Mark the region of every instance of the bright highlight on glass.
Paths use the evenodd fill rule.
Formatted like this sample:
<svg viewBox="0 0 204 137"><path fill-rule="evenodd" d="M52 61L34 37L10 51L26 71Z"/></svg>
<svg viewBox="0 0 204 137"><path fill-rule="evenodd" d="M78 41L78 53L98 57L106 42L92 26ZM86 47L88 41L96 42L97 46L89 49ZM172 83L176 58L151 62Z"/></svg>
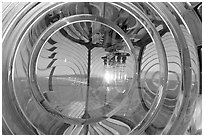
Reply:
<svg viewBox="0 0 204 137"><path fill-rule="evenodd" d="M116 77L113 72L112 74L110 71L106 71L104 75L104 81L108 84L109 84L116 80Z"/></svg>

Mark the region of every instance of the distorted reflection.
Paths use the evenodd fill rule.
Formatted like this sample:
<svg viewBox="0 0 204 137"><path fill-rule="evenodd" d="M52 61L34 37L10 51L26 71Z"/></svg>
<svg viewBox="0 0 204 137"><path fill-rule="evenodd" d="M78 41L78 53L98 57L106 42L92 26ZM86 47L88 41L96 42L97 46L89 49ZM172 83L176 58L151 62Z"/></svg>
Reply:
<svg viewBox="0 0 204 137"><path fill-rule="evenodd" d="M93 124L88 125L90 127L73 125L66 129L63 134L126 134L142 120L150 109L152 104L161 84L160 82L159 61L157 50L153 42L152 38L147 31L149 27L145 22L141 22L136 19L124 9L114 6L108 3L88 3L75 3L68 6L69 8L62 7L49 13L45 17L45 22L47 26L52 24L65 17L80 14L91 14L96 16L100 16L111 21L118 26L121 30L125 32L133 44L136 55L133 55L130 48L116 31L109 27L100 23L94 22L78 22L64 27L51 36L42 49L38 58L37 67L37 81L41 91L51 106L64 115L72 118L87 119L93 119ZM146 6L146 12L150 18L165 43L166 38L172 35L167 35L168 29L156 14L153 15ZM137 86L132 89L134 73L141 73L140 78L141 82L138 90ZM164 104L172 111L175 105L174 100L177 96L172 92L173 97L171 103L167 100ZM111 117L95 125L98 118L102 118L106 116ZM135 63L142 63L138 71L136 70ZM119 126L117 130L107 131L112 127ZM162 120L162 126L170 117L166 115L166 120ZM141 2L138 6L145 7ZM140 56L137 61L134 56ZM144 103L139 103L140 97ZM125 124L130 129L123 128ZM153 124L157 127L161 127L161 125ZM148 133L152 127L146 129ZM170 49L175 50L176 45ZM176 90L181 90L179 85ZM161 112L167 115L169 112ZM181 68L176 69L173 72L177 71ZM45 81L48 86L46 87Z"/></svg>
<svg viewBox="0 0 204 137"><path fill-rule="evenodd" d="M144 3L134 3L128 4L97 2L79 2L77 3L58 3L43 14L29 27L18 46L12 66L12 94L16 99L12 98L16 108L24 113L22 114L28 122L32 124L38 134L90 135L108 135L141 134L145 135L160 134L167 128L177 122L177 117L181 111L183 115L188 120L193 112L193 108L199 85L199 64L194 42L188 29L174 10L170 4L162 3L158 6L165 7L169 12L162 14L154 10L154 4ZM168 21L175 21L179 30L181 30L182 36L177 35L175 28L172 29ZM184 48L178 41L177 37L183 37L187 48ZM192 127L195 127L195 123L201 124L193 118ZM184 90L189 83L189 85L188 94ZM161 17L167 14L167 21ZM183 58L188 52L190 58ZM187 97L186 104L182 104ZM197 113L200 113L200 109L196 109ZM186 110L181 110L186 105ZM187 70L192 73L187 74ZM65 25L59 26L64 23Z"/></svg>
<svg viewBox="0 0 204 137"><path fill-rule="evenodd" d="M110 112L114 110L124 98L130 89L134 71L134 67L130 64L134 62L132 56L127 52L131 52L127 46L123 45L118 49L121 40L123 39L117 36L120 41L117 42L118 46L107 51L107 47L102 44L99 37L105 35L100 29L110 29L107 27L98 23L82 22L84 23L78 23L64 27L53 35L48 41L43 48L38 59L38 69L37 74L41 92L43 92L44 97L48 100L50 104L63 114L69 116L76 118L84 118L87 112L90 118L95 118L105 116ZM96 27L82 27L86 29L79 31L76 29L82 24L94 26ZM86 34L85 37L73 37L80 33ZM48 88L44 87L46 80L48 84ZM94 31L97 33L93 36L96 38L91 37ZM76 112L74 112L76 108L81 108ZM71 32L70 28L74 29ZM111 42L108 47L111 47ZM90 29L88 32L84 31ZM110 30L114 33L114 31Z"/></svg>

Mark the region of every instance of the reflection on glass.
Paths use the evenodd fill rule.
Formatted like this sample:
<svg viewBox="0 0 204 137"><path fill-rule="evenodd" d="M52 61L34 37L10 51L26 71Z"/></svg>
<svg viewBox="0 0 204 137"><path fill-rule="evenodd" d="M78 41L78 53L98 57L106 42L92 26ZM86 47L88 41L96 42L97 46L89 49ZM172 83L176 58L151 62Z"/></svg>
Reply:
<svg viewBox="0 0 204 137"><path fill-rule="evenodd" d="M193 112L194 101L197 94L199 83L199 64L193 39L185 27L177 14L168 3L158 4L163 5L170 15L166 17L178 22L183 33L190 54L189 59L185 58L183 52L188 53L181 48L182 43L178 44L174 39L178 37L172 33L174 29L170 30L165 21L159 16L167 14L165 10L161 15L151 8L151 3L135 3L131 6L127 3L122 3L81 2L79 3L56 3L56 5L50 4L51 7L45 10L46 3L38 3L36 13L31 10L26 10L25 15L13 29L14 31L7 39L5 47L11 47L17 50L13 59L5 68L12 66L8 72L9 74L4 73L4 79L11 75L11 79L5 80L9 86L3 89L4 101L10 105L4 107L5 112L4 117L11 128L18 127L18 122L12 122L16 118L10 112L16 111L21 117L17 121L24 123L32 123L40 134L128 134L135 128L141 127L137 125L143 124L142 127L147 123L149 124L138 133L145 134L160 134L165 127L172 124L171 121L177 122L173 116L179 114L177 108L183 107L180 95L187 92L182 90L186 87L183 75L182 65L191 64L191 68L187 70L192 72L192 78L188 75L184 73L186 78L192 83L190 93L186 94L189 101L186 101L188 108L183 110L186 117ZM52 35L45 35L42 33L50 34L51 28L62 23L71 22L70 17L78 21L62 27ZM166 95L163 101L156 100L160 91L165 91ZM25 35L14 36L21 27L25 28ZM3 19L9 22L6 28L10 28L10 20L15 19L8 16ZM163 75L164 70L164 66L168 67L168 74ZM167 54L167 60L161 59L162 54ZM151 121L152 116L153 112L157 113L155 119ZM157 34L163 45L159 44L155 34ZM164 45L164 53L157 49ZM161 105L161 109L157 111L156 103ZM13 39L19 39L20 43L13 41ZM21 6L19 9L23 7L21 3L15 7ZM168 76L167 82L162 80ZM13 12L3 12L11 15ZM10 55L5 58L5 64ZM36 96L40 92L40 99ZM79 16L84 18L84 20L80 20ZM168 88L163 88L166 83ZM32 26L26 26L26 24L32 24ZM38 45L38 41L44 41ZM8 33L5 28L3 32ZM146 17L150 21L145 21ZM154 29L159 33L154 33ZM77 122L70 121L75 119ZM91 20L85 20L91 17ZM42 35L46 36L40 39ZM111 28L116 25L115 29ZM134 7L133 11L130 7ZM129 42L125 41L127 38Z"/></svg>
<svg viewBox="0 0 204 137"><path fill-rule="evenodd" d="M128 53L122 52L124 53L116 52L115 53L109 54L101 58L104 60L104 67L105 71L103 83L106 88L107 86L107 91L109 91L113 89L117 90L118 93L124 93L126 91L128 80L127 75L125 71L126 63L127 59L128 58L126 57L131 55Z"/></svg>
<svg viewBox="0 0 204 137"><path fill-rule="evenodd" d="M115 110L124 99L131 88L134 70L131 62L133 62L133 57L127 52L131 52L122 40L122 38L114 31L108 27L96 22L83 22L66 26L54 34L48 41L42 49L38 59L37 72L38 83L41 91L51 106L64 115L72 118L93 119L103 117L112 113L117 113L120 109ZM113 43L111 42L109 37L104 38L106 32L107 31L117 36L118 41ZM77 40L74 36L78 34L82 35ZM95 28L88 28L89 25L97 27ZM88 27L82 28L82 24ZM87 41L83 40L86 36ZM106 31L100 31L105 29Z"/></svg>

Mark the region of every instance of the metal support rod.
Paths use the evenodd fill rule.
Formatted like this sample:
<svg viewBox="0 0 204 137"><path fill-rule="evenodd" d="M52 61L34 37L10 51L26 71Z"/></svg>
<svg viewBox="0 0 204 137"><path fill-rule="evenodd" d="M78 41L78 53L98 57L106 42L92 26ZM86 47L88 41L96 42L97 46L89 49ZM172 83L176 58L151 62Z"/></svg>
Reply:
<svg viewBox="0 0 204 137"><path fill-rule="evenodd" d="M87 77L87 84L86 99L85 110L84 114L82 118L89 119L87 118L91 118L90 117L88 113L88 104L89 96L90 82L90 73L91 69L90 71L91 59L91 49L88 49L88 62Z"/></svg>

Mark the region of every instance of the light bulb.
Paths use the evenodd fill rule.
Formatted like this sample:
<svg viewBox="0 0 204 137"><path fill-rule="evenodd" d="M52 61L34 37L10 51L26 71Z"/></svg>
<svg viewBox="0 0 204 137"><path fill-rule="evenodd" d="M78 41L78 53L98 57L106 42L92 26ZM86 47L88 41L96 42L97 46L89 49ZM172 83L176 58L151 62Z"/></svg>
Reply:
<svg viewBox="0 0 204 137"><path fill-rule="evenodd" d="M104 60L104 71L103 80L103 84L106 89L107 92L112 92L116 91L118 93L124 93L126 91L127 81L127 75L125 71L126 63L127 56L129 56L129 53L121 53L117 52L115 53L111 53L113 54L108 53L107 56L101 58Z"/></svg>
<svg viewBox="0 0 204 137"><path fill-rule="evenodd" d="M104 80L107 84L111 84L115 79L114 77L115 77L113 73L109 71L106 71L104 75Z"/></svg>

